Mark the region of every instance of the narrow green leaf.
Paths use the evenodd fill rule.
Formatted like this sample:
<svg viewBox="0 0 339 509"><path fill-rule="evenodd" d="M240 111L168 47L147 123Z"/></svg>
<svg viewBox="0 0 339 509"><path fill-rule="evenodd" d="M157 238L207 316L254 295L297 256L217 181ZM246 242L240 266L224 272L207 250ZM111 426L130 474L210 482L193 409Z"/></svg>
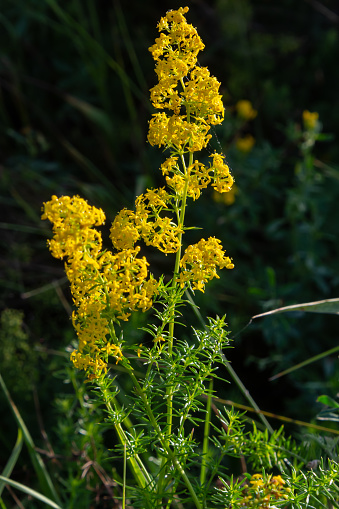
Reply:
<svg viewBox="0 0 339 509"><path fill-rule="evenodd" d="M11 474L22 449L23 441L23 436L22 431L19 427L18 431L17 440L10 457L5 467L2 472L3 477L9 477ZM2 493L5 486L4 482L0 481L0 498Z"/></svg>
<svg viewBox="0 0 339 509"><path fill-rule="evenodd" d="M317 425L312 423L307 422L294 419L284 416L261 410L256 410L251 407L229 400L225 400L221 398L214 397L212 401L227 405L244 410L247 412L251 412L259 414L261 413L271 418L277 419L281 421L286 422L293 423L299 426L302 426L335 434L339 436L339 430ZM255 426L255 422L253 420L253 426ZM267 427L265 431L267 433Z"/></svg>
<svg viewBox="0 0 339 509"><path fill-rule="evenodd" d="M1 475L0 476L0 481L11 486L12 487L17 489L36 499L41 501L47 505L55 509L62 509L62 507L56 503L40 493L24 485Z"/></svg>
<svg viewBox="0 0 339 509"><path fill-rule="evenodd" d="M41 228L42 227L35 227L23 225L12 223L8 223L0 222L0 229L23 232L25 233L29 233L41 235L46 236L46 234L49 234L49 230Z"/></svg>
<svg viewBox="0 0 339 509"><path fill-rule="evenodd" d="M316 401L323 404L328 406L332 408L339 408L339 403L333 399L329 396L325 395L322 395L318 397Z"/></svg>
<svg viewBox="0 0 339 509"><path fill-rule="evenodd" d="M43 492L51 499L60 504L60 501L45 465L40 455L36 452L33 440L18 410L9 393L1 374L0 375L0 384L13 413L16 421L23 434L23 437L26 445L35 471L39 480L40 486Z"/></svg>
<svg viewBox="0 0 339 509"><path fill-rule="evenodd" d="M66 102L67 102L75 108L79 110L85 116L104 132L109 139L113 139L115 135L112 122L108 114L104 111L92 105L87 102L69 94L63 96Z"/></svg>
<svg viewBox="0 0 339 509"><path fill-rule="evenodd" d="M319 420L326 421L339 422L339 415L337 415L334 413L330 411L326 411L321 412L317 415L317 419Z"/></svg>
<svg viewBox="0 0 339 509"><path fill-rule="evenodd" d="M285 370L269 378L269 381L271 381L285 375L303 367L309 364L319 360L338 351L339 351L339 346L336 346L336 347L321 353L304 361Z"/></svg>
<svg viewBox="0 0 339 509"><path fill-rule="evenodd" d="M313 312L317 313L334 314L339 314L339 298L335 298L333 299L329 299L318 301L287 306L283 307L253 316L252 319L267 316L278 313L296 311Z"/></svg>

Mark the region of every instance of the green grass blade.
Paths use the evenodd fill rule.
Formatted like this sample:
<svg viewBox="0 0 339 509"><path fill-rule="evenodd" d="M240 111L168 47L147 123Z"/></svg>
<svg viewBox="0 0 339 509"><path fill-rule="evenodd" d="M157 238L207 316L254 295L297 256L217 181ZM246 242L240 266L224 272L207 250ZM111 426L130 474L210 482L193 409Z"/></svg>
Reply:
<svg viewBox="0 0 339 509"><path fill-rule="evenodd" d="M48 498L60 505L60 501L45 465L40 455L35 451L35 445L31 436L20 414L9 393L1 374L0 375L0 385L11 408L18 426L21 430L23 434L23 438L27 447L32 463L40 484L41 489Z"/></svg>
<svg viewBox="0 0 339 509"><path fill-rule="evenodd" d="M148 91L148 87L143 71L136 53L134 47L132 39L128 30L123 11L118 1L115 6L115 11L122 39L125 43L126 48L131 62L139 85L140 89Z"/></svg>
<svg viewBox="0 0 339 509"><path fill-rule="evenodd" d="M266 411L261 410L257 410L251 407L229 400L221 399L223 398L214 397L212 401L222 404L237 408L250 412L258 414L260 413L274 419L285 422L292 423L297 425L321 431L332 434L339 435L339 430L307 422L294 419L284 416Z"/></svg>
<svg viewBox="0 0 339 509"><path fill-rule="evenodd" d="M24 485L1 475L0 476L0 481L11 486L12 487L17 489L36 499L41 501L46 504L46 505L55 509L62 509L62 507L58 504L53 501L40 493Z"/></svg>
<svg viewBox="0 0 339 509"><path fill-rule="evenodd" d="M310 312L330 314L339 314L339 298L333 298L324 300L305 303L293 305L283 307L253 316L251 320L261 317L267 316L278 313L296 311Z"/></svg>
<svg viewBox="0 0 339 509"><path fill-rule="evenodd" d="M75 34L79 36L82 43L87 52L90 52L98 58L102 58L106 63L119 77L124 87L128 87L136 97L146 102L146 96L135 84L128 75L120 64L110 56L102 46L87 32L85 28L70 16L67 12L62 9L56 0L45 0L54 13L59 19L63 25L69 27L69 35L74 39Z"/></svg>
<svg viewBox="0 0 339 509"><path fill-rule="evenodd" d="M22 449L23 441L23 436L22 431L19 427L16 443L14 447L10 457L5 467L2 472L3 477L10 477L11 474ZM5 483L2 481L0 481L0 498L2 493L5 486Z"/></svg>
<svg viewBox="0 0 339 509"><path fill-rule="evenodd" d="M331 349L316 355L306 360L287 369L269 378L269 381L271 381L281 377L292 372L305 366L309 364L317 361L327 356L337 352L338 350L339 352L339 346L338 346Z"/></svg>
<svg viewBox="0 0 339 509"><path fill-rule="evenodd" d="M36 234L45 236L50 233L50 231L46 229L46 230L40 227L35 227L11 223L0 222L0 229L15 231L19 231L19 232Z"/></svg>
<svg viewBox="0 0 339 509"><path fill-rule="evenodd" d="M113 124L108 114L104 111L97 107L93 106L87 102L69 94L65 94L64 97L65 101L78 110L99 128L107 137L110 140L114 139L115 135L114 131Z"/></svg>

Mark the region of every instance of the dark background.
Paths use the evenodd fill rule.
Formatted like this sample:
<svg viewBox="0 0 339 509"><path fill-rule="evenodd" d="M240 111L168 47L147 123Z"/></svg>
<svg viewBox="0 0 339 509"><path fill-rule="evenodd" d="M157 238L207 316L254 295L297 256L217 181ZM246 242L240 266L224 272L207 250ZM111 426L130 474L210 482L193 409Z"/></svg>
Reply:
<svg viewBox="0 0 339 509"><path fill-rule="evenodd" d="M148 125L152 112L148 91L156 82L154 63L148 50L158 33L155 26L167 10L189 5L188 21L196 27L205 44L198 63L209 68L221 83L227 113L223 125L216 128L208 151L222 150L231 168L238 190L234 204L217 203L208 189L189 211L188 223L204 228L191 236L193 242L206 235L219 237L236 266L209 285L204 295L195 295L203 315L227 314L234 348L226 354L261 408L304 420L312 420L320 409L316 399L321 393L335 397L338 390L338 365L336 353L274 382L267 382L270 376L338 345L338 316L292 313L257 319L245 329L252 316L285 305L338 297L339 149L338 144L339 12L338 1L295 0L220 0L123 2L103 0L2 0L0 14L0 245L1 371L36 440L40 439L37 407L32 397L35 389L46 428L53 439L55 416L62 414L56 402L64 390L71 395L73 388L65 389L63 370L75 335L70 324L71 300L61 261L51 258L45 243L50 234L50 225L40 221L41 205L53 195L78 194L107 213L106 230L120 208L133 206L134 198L148 187L163 185L158 168L166 155L146 142ZM306 162L302 147L303 138L302 111L318 112L323 132L331 135L317 141ZM9 409L0 433L6 458L12 448L12 419ZM240 120L236 111L236 102L246 98L259 113L253 121ZM154 274L171 271L173 259L148 252ZM256 139L252 151L244 154L237 149L237 139L249 133ZM223 388L225 398L245 402L234 385ZM136 317L129 330L142 325L145 317ZM135 334L135 341L142 341L142 332Z"/></svg>

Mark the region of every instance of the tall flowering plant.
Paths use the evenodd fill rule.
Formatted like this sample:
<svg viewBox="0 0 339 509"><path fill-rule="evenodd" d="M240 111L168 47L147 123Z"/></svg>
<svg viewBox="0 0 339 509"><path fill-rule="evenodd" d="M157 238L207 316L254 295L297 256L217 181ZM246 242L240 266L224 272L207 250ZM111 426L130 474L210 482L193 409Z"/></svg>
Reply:
<svg viewBox="0 0 339 509"><path fill-rule="evenodd" d="M219 90L220 84L207 68L198 66L197 57L204 45L196 30L185 18L188 7L167 13L158 24L160 34L150 51L154 59L158 83L150 90L151 102L156 110L149 123L148 142L163 149L168 154L160 169L166 183L165 187L147 190L136 198L133 210L122 209L111 224L110 235L114 250L103 249L101 233L98 229L105 221L104 212L77 196L52 197L43 207L43 218L52 222L54 235L48 246L53 256L65 260L65 270L70 283L75 309L71 318L78 337L78 348L70 354L74 367L84 371L107 411L107 422L114 425L118 440L116 452L124 461L122 471L117 477L124 508L127 495L135 507L149 508L196 507L224 506L231 501L235 507L251 506L266 507L271 496L276 503L285 503L288 491L282 478L258 474L248 475L248 484L226 481L217 488L216 479L223 471L223 459L228 456L242 457L247 446L241 418L232 412L215 411L220 426L213 425L216 433L211 433L211 416L213 385L218 363L226 361L221 351L229 344L224 317L209 318L204 330L194 330L191 342L182 339L177 325L190 292L204 291L207 283L218 276L218 269L233 269L233 262L226 254L219 240L211 236L189 246L185 215L188 202L197 200L208 185L221 194L229 192L233 184L233 178L222 154L214 152L206 165L199 156L211 139L211 126L220 124L224 117L224 108ZM143 243L173 257L173 273L170 280L153 277L147 258L139 253ZM124 324L135 311L150 312L143 344L133 345L124 335ZM277 465L282 459L267 435L254 429L250 441L267 445L262 459L253 456L253 465L263 467L273 453ZM130 393L125 395L114 375L116 364L129 379ZM126 463L133 480L126 480Z"/></svg>

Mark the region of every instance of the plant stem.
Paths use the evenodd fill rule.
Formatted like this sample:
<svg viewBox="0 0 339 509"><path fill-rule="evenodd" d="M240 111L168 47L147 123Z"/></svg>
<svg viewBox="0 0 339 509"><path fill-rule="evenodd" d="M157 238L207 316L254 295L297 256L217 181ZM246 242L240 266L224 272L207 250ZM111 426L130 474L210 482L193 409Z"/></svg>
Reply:
<svg viewBox="0 0 339 509"><path fill-rule="evenodd" d="M137 392L141 398L143 402L146 412L151 424L156 432L159 440L162 446L168 457L171 461L175 469L178 471L191 495L195 505L197 509L203 509L195 491L182 466L177 458L175 454L170 447L168 443L168 439L164 436L158 423L154 416L154 415L147 398L138 381L132 372L130 372L131 377L133 381Z"/></svg>
<svg viewBox="0 0 339 509"><path fill-rule="evenodd" d="M179 234L179 244L180 246L176 254L175 264L173 277L171 291L171 317L169 325L168 350L169 357L172 357L174 334L175 312L175 303L176 289L178 284L177 277L179 273L182 245L182 231ZM168 386L166 391L167 405L167 436L169 437L172 430L173 408L173 400L172 387ZM188 179L186 179L185 185L181 202L181 204L178 224L178 228L182 230L184 225L188 184ZM185 175L187 176L187 169L184 157L182 154L181 157L182 163ZM189 166L193 161L193 154L190 152L189 159Z"/></svg>
<svg viewBox="0 0 339 509"><path fill-rule="evenodd" d="M231 377L238 387L244 396L253 408L257 413L264 425L271 434L274 432L273 428L265 417L261 412L260 409L246 388L241 380L232 367L230 363L221 350L220 355L222 359L223 363ZM190 293L186 290L185 294L192 306L193 310L197 316L203 326L207 331L206 325Z"/></svg>
<svg viewBox="0 0 339 509"><path fill-rule="evenodd" d="M174 270L171 289L171 305L168 340L168 353L170 358L172 357L174 337L175 311L175 300L177 284L177 277L179 273L182 248L182 231L179 234L179 248L176 255ZM167 421L166 440L169 447L169 438L172 432L173 414L173 398L172 387L168 386L166 389ZM178 215L178 228L183 229L184 224L186 205L188 184L188 180L186 177L186 180L180 207L180 211ZM162 460L159 479L159 490L162 486L164 481L164 476L165 472L164 468L166 460L164 457ZM181 154L181 160L185 176L187 177L187 167L183 154ZM190 152L189 161L189 166L193 161L193 154Z"/></svg>
<svg viewBox="0 0 339 509"><path fill-rule="evenodd" d="M130 456L129 459L130 466L134 477L140 487L144 489L148 485L152 484L152 480L147 470L143 464L141 460L137 454L133 455L135 456ZM110 416L115 413L112 407L111 400L115 406L115 399L109 398L107 395L107 390L100 379L98 379L97 382L100 388L103 398L106 407ZM120 442L124 447L128 445L129 441L120 423L115 421L114 425L119 438Z"/></svg>
<svg viewBox="0 0 339 509"><path fill-rule="evenodd" d="M127 451L126 444L124 444L124 455L123 474L123 492L122 509L125 509L126 505L126 471L127 455Z"/></svg>
<svg viewBox="0 0 339 509"><path fill-rule="evenodd" d="M206 460L208 452L209 436L210 425L211 415L212 393L213 389L213 378L211 378L209 385L209 390L207 398L206 413L205 417L204 430L203 447L202 460L200 476L200 483L202 487L205 483L206 477L207 464Z"/></svg>

